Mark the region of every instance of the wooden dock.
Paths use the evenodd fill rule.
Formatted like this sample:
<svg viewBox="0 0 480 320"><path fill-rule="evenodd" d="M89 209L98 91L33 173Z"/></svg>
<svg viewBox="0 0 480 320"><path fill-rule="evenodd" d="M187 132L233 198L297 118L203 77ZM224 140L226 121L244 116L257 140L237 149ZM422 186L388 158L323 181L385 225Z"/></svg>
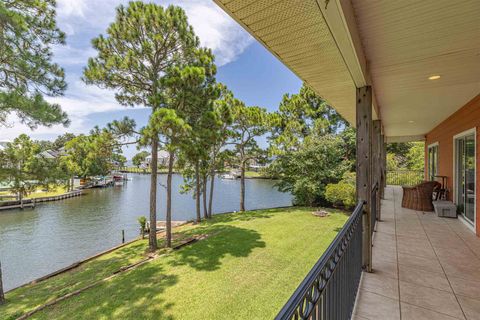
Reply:
<svg viewBox="0 0 480 320"><path fill-rule="evenodd" d="M62 200L65 199L79 196L83 195L83 191L81 190L73 190L75 191L68 192L60 195L54 196L42 197L30 199L25 199L20 202L21 201L16 201L16 203L10 205L0 206L0 210L18 209L29 208L34 208L37 203L52 201ZM13 201L9 201L7 202L11 202Z"/></svg>

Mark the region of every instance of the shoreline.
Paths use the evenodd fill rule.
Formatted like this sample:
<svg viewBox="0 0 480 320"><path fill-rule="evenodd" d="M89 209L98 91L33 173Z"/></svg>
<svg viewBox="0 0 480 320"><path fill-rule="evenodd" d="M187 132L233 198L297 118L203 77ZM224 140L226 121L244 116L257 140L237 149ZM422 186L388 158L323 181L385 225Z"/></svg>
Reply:
<svg viewBox="0 0 480 320"><path fill-rule="evenodd" d="M142 240L141 235L135 238L118 245L102 251L73 263L67 266L52 272L40 277L18 286L5 291L5 293L30 285L38 283L49 279L53 277L64 273L74 269L80 266L85 263L100 257L137 241ZM172 228L173 229L192 222L187 221ZM157 236L165 233L165 229L157 231ZM148 240L148 237L143 238Z"/></svg>
<svg viewBox="0 0 480 320"><path fill-rule="evenodd" d="M83 259L81 259L65 267L56 270L45 275L5 291L7 293L17 289L44 281L61 274L65 273L74 269L80 266L85 263L100 257L104 255L140 240L142 240L141 235L135 238L126 242L102 251ZM279 209L290 208L295 207L292 205L290 206L282 206L259 209L245 210L250 212L252 211L256 211L274 209ZM189 220L187 221L182 221L182 223L172 227L172 231L179 227L195 223L194 220ZM240 211L227 211L225 212L214 213L213 215L221 215L237 213ZM165 230L158 230L156 235L165 235ZM161 220L156 222L158 223L165 222ZM145 239L148 239L148 235L147 233Z"/></svg>
<svg viewBox="0 0 480 320"><path fill-rule="evenodd" d="M77 190L79 189L68 192L54 196L50 196L34 198L26 198L21 201L18 200L14 201L4 201L11 204L0 206L0 211L4 210L19 209L30 208L34 208L37 203L55 201L62 200L70 198L84 195L83 190Z"/></svg>
<svg viewBox="0 0 480 320"><path fill-rule="evenodd" d="M146 170L146 168L144 172L143 169L130 169L128 170L119 170L119 172L124 173L136 174L149 175L151 174L151 172ZM253 177L245 176L245 179L255 179L274 180L278 180L278 178L271 177L265 176L255 176ZM157 175L164 175L168 174L168 172L160 170L157 173ZM171 173L173 174L180 174L182 173L176 170ZM241 178L238 178L234 180L237 180Z"/></svg>

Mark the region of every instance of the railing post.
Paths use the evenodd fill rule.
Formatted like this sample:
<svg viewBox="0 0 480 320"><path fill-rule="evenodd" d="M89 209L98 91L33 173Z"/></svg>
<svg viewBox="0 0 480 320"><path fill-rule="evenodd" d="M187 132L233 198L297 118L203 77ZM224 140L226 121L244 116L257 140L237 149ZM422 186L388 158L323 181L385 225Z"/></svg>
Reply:
<svg viewBox="0 0 480 320"><path fill-rule="evenodd" d="M356 187L357 199L365 201L365 212L363 222L363 236L362 263L365 270L371 273L372 249L371 224L371 208L370 208L372 184L371 170L372 148L372 90L370 86L365 86L356 90L356 155Z"/></svg>

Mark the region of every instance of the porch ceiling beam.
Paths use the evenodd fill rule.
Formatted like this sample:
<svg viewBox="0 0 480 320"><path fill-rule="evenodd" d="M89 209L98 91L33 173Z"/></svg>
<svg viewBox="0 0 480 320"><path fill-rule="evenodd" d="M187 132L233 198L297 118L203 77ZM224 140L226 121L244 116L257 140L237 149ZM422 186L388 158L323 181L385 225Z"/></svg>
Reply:
<svg viewBox="0 0 480 320"><path fill-rule="evenodd" d="M363 87L371 84L367 71L367 61L365 57L361 43L359 34L357 30L353 9L349 0L333 0L329 1L328 5L325 5L325 0L317 0L317 1L331 32L347 66L354 82L357 88Z"/></svg>
<svg viewBox="0 0 480 320"><path fill-rule="evenodd" d="M369 72L367 60L365 55L357 26L353 8L351 4L350 0L330 0L326 6L324 0L316 0L324 16L326 22L346 65L357 88L363 87L367 85L372 85L372 81ZM375 97L375 90L372 93L373 119L381 119L380 110Z"/></svg>

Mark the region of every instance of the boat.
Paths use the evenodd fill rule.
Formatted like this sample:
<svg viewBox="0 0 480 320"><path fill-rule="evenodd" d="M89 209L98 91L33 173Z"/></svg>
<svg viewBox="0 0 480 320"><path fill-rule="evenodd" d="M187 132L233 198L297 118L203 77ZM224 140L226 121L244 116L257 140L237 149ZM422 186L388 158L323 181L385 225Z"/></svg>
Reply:
<svg viewBox="0 0 480 320"><path fill-rule="evenodd" d="M221 180L222 179L233 180L237 179L237 176L230 173L227 173L220 175Z"/></svg>

